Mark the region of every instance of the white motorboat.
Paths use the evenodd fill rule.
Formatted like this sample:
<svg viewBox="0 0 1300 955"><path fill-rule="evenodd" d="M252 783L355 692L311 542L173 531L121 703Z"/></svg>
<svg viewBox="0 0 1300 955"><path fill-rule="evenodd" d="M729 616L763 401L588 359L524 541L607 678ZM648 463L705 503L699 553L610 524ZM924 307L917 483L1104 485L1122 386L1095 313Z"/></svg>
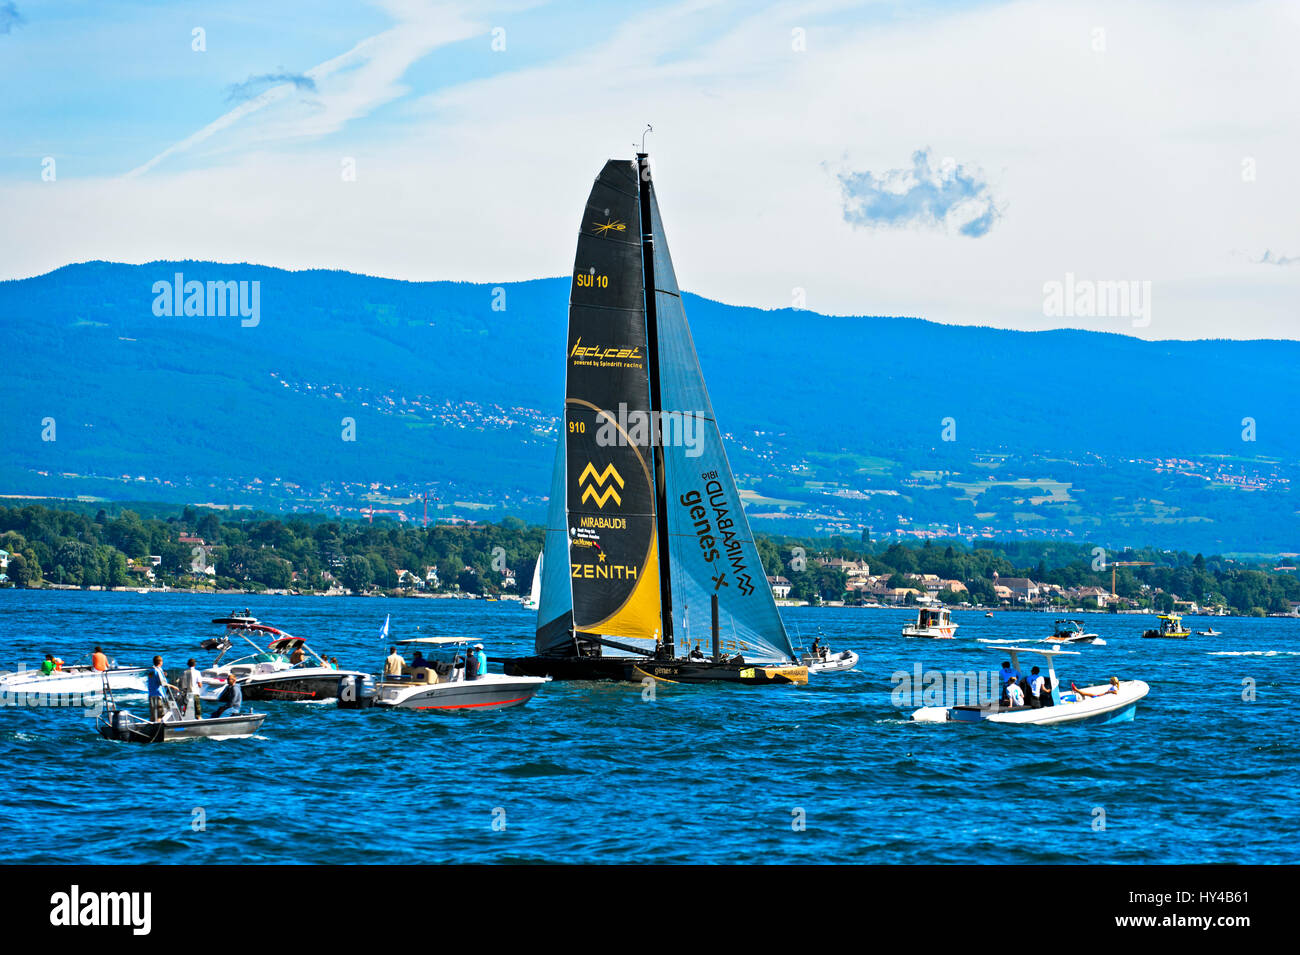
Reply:
<svg viewBox="0 0 1300 955"><path fill-rule="evenodd" d="M1030 705L1012 706L996 701L962 705L921 707L911 715L915 722L982 722L1043 725L1086 722L1100 724L1130 721L1134 718L1138 702L1149 693L1149 685L1139 680L1121 681L1113 677L1108 684L1080 688L1071 683L1068 690L1061 690L1054 666L1055 658L1068 655L1080 656L1079 651L1036 650L1013 646L990 646L989 650L997 650L1010 654L1010 665L1020 672L1020 655L1029 654L1046 661L1046 679L1050 692L1050 701L1036 706Z"/></svg>
<svg viewBox="0 0 1300 955"><path fill-rule="evenodd" d="M550 681L550 677L518 676L481 672L472 677L467 676L466 657L472 648L468 639L453 637L424 637L396 641L398 646L417 646L422 653L427 647L434 656L424 661L424 666L405 666L401 675L386 675L375 687L373 702L375 706L427 710L476 709L498 709L525 704L543 686Z"/></svg>
<svg viewBox="0 0 1300 955"><path fill-rule="evenodd" d="M1043 642L1057 644L1092 643L1098 639L1098 634L1085 632L1082 622L1077 620L1062 620L1056 620L1053 634Z"/></svg>
<svg viewBox="0 0 1300 955"><path fill-rule="evenodd" d="M852 669L858 662L859 656L856 652L849 650L833 652L824 647L816 656L809 651L800 655L800 663L808 668L809 673L839 671Z"/></svg>
<svg viewBox="0 0 1300 955"><path fill-rule="evenodd" d="M214 619L227 627L222 637L204 641L201 648L220 651L212 666L202 671L201 699L214 702L225 688L228 675L234 673L245 700L264 700L315 701L338 699L341 685L345 678L366 675L358 671L335 669L302 639L260 622L246 614ZM222 660L233 645L231 637L240 637L251 646L254 653L223 664ZM274 637L265 651L250 638L249 633Z"/></svg>
<svg viewBox="0 0 1300 955"><path fill-rule="evenodd" d="M105 678L112 690L120 692L143 692L147 689L145 671L138 668L117 667L111 660L107 671L96 671L89 663L64 666L48 674L39 669L20 668L17 672L0 674L0 698L11 698L17 695L97 697L103 692Z"/></svg>
<svg viewBox="0 0 1300 955"><path fill-rule="evenodd" d="M1196 631L1197 635L1202 636L1215 636L1222 635L1222 631L1217 631L1211 626L1209 629Z"/></svg>
<svg viewBox="0 0 1300 955"><path fill-rule="evenodd" d="M946 608L920 608L918 612L917 621L903 628L901 633L906 637L917 637L937 639L953 639L958 625L951 620L951 611Z"/></svg>

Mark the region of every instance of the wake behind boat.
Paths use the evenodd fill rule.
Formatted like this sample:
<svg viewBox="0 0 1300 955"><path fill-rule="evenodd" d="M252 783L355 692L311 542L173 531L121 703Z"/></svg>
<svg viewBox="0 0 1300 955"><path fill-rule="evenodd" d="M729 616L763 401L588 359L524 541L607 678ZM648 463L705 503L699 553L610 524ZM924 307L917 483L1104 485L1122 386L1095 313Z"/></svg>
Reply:
<svg viewBox="0 0 1300 955"><path fill-rule="evenodd" d="M755 685L806 683L809 670L799 663L778 612L726 456L685 315L661 221L647 153L641 151L635 161L610 159L595 180L582 215L572 280L566 350L566 387L563 423L554 459L533 656L505 661L506 673L570 679L660 680L691 683L721 681Z"/></svg>
<svg viewBox="0 0 1300 955"><path fill-rule="evenodd" d="M246 613L217 618L212 622L225 625L226 629L222 637L204 641L201 648L220 651L212 666L202 671L202 700L215 701L225 688L227 674L234 674L246 700L316 701L338 699L341 684L346 677L366 676L358 671L336 669L332 666L302 639L262 623ZM233 646L235 637L244 640L255 652L224 664L222 660ZM249 634L271 636L272 640L265 651L251 639Z"/></svg>

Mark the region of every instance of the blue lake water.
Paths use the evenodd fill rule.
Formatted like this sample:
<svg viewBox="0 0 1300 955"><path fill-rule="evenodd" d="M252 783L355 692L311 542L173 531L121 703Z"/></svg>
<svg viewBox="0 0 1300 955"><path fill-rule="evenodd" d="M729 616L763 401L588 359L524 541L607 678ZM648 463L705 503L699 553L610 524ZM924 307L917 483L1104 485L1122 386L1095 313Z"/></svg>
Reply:
<svg viewBox="0 0 1300 955"><path fill-rule="evenodd" d="M144 746L103 741L80 710L0 709L0 758L6 782L0 800L0 861L34 863L769 862L1175 863L1300 861L1300 753L1295 716L1300 619L1215 619L1222 636L1166 642L1139 639L1153 617L1085 615L1086 626L1109 642L1058 663L1058 674L1081 685L1137 677L1152 685L1133 722L1107 727L1012 727L914 724L891 701L894 671L995 669L1003 657L978 641L1028 640L1051 632L1052 614L959 612L957 641L902 639L903 610L784 609L790 631L860 651L854 672L816 676L807 687L764 688L657 685L651 702L637 685L552 682L528 706L493 712L340 711L326 704L256 703L268 715L260 738ZM390 612L393 637L467 634L483 640L492 659L529 651L533 618L517 604L442 600L3 591L0 669L37 664L47 649L71 662L100 642L120 664L144 664L155 651L178 667L218 630L208 621L237 607L302 637L346 666L378 671L386 650L376 634ZM1254 681L1256 701L1243 701L1243 680Z"/></svg>

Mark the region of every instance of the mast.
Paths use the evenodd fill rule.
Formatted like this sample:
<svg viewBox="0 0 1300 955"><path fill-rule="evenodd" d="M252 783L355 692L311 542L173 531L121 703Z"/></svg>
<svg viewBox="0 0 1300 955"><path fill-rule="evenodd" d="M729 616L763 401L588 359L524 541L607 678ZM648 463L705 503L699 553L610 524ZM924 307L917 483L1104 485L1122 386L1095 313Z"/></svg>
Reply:
<svg viewBox="0 0 1300 955"><path fill-rule="evenodd" d="M648 369L650 393L651 428L656 494L656 522L659 545L658 550L662 637L660 651L670 657L675 657L671 587L671 559L662 428L662 404L660 378L653 234L651 215L650 170L648 153L641 151L636 154L638 170L646 329L648 342Z"/></svg>

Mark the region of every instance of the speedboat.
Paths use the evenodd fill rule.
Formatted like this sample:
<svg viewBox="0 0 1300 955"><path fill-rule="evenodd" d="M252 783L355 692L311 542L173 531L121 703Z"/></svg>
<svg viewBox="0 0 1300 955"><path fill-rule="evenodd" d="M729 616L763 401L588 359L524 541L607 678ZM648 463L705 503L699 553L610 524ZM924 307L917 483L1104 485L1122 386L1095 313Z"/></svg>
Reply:
<svg viewBox="0 0 1300 955"><path fill-rule="evenodd" d="M1147 629L1142 636L1147 639L1184 639L1190 636L1191 632L1182 625L1180 615L1170 613L1158 615L1160 623L1158 629Z"/></svg>
<svg viewBox="0 0 1300 955"><path fill-rule="evenodd" d="M265 718L265 714L251 712L208 718L185 718L169 689L163 716L158 720L145 719L117 706L106 679L103 688L105 704L96 721L96 729L103 738L115 741L151 743L203 738L226 739L247 738L257 733ZM142 668L137 671L142 677L148 671Z"/></svg>
<svg viewBox="0 0 1300 955"><path fill-rule="evenodd" d="M920 608L918 612L917 620L913 624L906 626L902 629L902 635L906 637L920 637L938 639L953 639L958 625L951 620L951 611L946 608Z"/></svg>
<svg viewBox="0 0 1300 955"><path fill-rule="evenodd" d="M401 675L387 675L375 686L372 699L375 706L425 710L474 709L492 710L521 705L528 702L540 688L550 681L551 677L519 676L482 672L472 679L466 677L465 657L470 650L468 639L453 637L423 637L396 641L397 645L429 648L434 655L421 667L404 666ZM363 690L358 697L364 701L367 692Z"/></svg>
<svg viewBox="0 0 1300 955"><path fill-rule="evenodd" d="M838 671L852 669L858 662L859 656L856 652L849 650L834 652L823 646L816 656L810 652L802 653L799 663L807 667L809 673Z"/></svg>
<svg viewBox="0 0 1300 955"><path fill-rule="evenodd" d="M1210 627L1209 629L1196 631L1197 635L1202 636L1215 636L1222 635L1222 631L1217 631Z"/></svg>
<svg viewBox="0 0 1300 955"><path fill-rule="evenodd" d="M61 667L46 675L39 669L20 668L18 672L0 674L0 700L20 695L97 697L102 693L106 680L111 689L121 692L145 692L146 686L145 671L138 668L123 668L110 661L109 670L99 672L87 663Z"/></svg>
<svg viewBox="0 0 1300 955"><path fill-rule="evenodd" d="M1012 706L996 701L965 705L921 707L911 715L914 722L981 722L1042 725L1086 722L1100 724L1132 721L1138 702L1149 693L1149 685L1139 680L1120 681L1113 677L1108 684L1080 688L1071 683L1068 690L1061 690L1054 666L1056 657L1069 655L1080 656L1079 651L1047 650L1034 650L1013 646L990 646L989 649L1009 653L1012 667L1021 672L1020 655L1029 654L1046 661L1046 680L1051 692L1051 704Z"/></svg>
<svg viewBox="0 0 1300 955"><path fill-rule="evenodd" d="M310 647L304 639L264 624L247 615L234 615L212 621L227 626L222 637L204 641L200 648L220 651L212 666L202 671L201 699L216 702L225 686L228 674L234 674L245 699L307 701L338 699L341 684L346 677L366 675L357 671L336 669ZM238 636L256 652L223 664L222 660L233 645L232 637ZM250 638L249 634L267 635L273 638L265 651Z"/></svg>
<svg viewBox="0 0 1300 955"><path fill-rule="evenodd" d="M1075 620L1056 620L1053 634L1043 642L1062 644L1075 643L1090 643L1098 638L1098 634L1085 632L1082 622Z"/></svg>

